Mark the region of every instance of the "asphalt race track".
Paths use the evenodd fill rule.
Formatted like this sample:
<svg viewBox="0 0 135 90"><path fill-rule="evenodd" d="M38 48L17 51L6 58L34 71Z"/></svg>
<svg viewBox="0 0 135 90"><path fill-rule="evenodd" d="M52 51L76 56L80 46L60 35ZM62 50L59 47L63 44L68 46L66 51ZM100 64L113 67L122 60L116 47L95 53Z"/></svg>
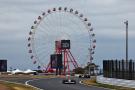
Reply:
<svg viewBox="0 0 135 90"><path fill-rule="evenodd" d="M64 80L62 78L58 78L44 79L35 79L31 80L28 78L10 78L6 77L8 78L0 78L0 80L4 80L18 83L26 84L27 81L27 85L28 84L41 89L44 90L108 90L110 89L99 88L101 87L86 86L79 83L80 79L79 78L75 78L75 80L78 82L75 84L62 84L62 80Z"/></svg>
<svg viewBox="0 0 135 90"><path fill-rule="evenodd" d="M55 78L51 79L44 79L34 80L27 83L33 86L37 87L44 90L110 90L108 89L101 88L95 87L94 87L90 86L92 87L88 86L82 85L79 83L79 79L77 79L77 84L62 84L62 79L60 78Z"/></svg>

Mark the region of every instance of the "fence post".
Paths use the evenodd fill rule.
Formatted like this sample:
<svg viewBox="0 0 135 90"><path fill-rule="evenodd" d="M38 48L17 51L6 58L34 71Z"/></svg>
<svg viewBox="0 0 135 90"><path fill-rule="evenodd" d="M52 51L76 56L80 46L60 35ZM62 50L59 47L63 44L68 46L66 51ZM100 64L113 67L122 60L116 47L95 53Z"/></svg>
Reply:
<svg viewBox="0 0 135 90"><path fill-rule="evenodd" d="M122 79L124 79L125 75L124 63L124 60L122 60Z"/></svg>
<svg viewBox="0 0 135 90"><path fill-rule="evenodd" d="M129 62L129 66L128 79L131 80L132 80L132 60L130 60Z"/></svg>
<svg viewBox="0 0 135 90"><path fill-rule="evenodd" d="M115 77L116 76L115 78L118 78L118 64L116 59L115 63L116 71L115 75L116 73Z"/></svg>
<svg viewBox="0 0 135 90"><path fill-rule="evenodd" d="M134 67L135 69L134 65L135 65L133 61L133 71L132 69L133 72L132 77L133 75L133 80L135 80L135 72L134 69L135 71Z"/></svg>

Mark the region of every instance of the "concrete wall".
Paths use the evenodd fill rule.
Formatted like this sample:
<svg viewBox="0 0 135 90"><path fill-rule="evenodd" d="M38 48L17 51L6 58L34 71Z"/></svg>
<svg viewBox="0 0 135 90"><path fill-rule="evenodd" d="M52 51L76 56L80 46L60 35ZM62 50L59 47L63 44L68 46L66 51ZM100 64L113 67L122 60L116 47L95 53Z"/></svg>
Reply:
<svg viewBox="0 0 135 90"><path fill-rule="evenodd" d="M112 85L120 86L125 87L135 88L135 80L126 80L122 79L110 78L106 78L102 76L97 76L97 80L95 80L99 83L107 84Z"/></svg>

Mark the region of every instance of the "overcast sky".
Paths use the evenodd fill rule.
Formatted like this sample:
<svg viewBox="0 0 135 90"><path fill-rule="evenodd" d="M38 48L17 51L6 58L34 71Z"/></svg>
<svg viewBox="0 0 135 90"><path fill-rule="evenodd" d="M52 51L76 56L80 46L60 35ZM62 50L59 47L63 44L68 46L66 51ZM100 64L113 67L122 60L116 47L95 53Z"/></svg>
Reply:
<svg viewBox="0 0 135 90"><path fill-rule="evenodd" d="M97 42L97 46L94 59L97 64L101 65L103 59L121 59L125 58L125 28L124 21L127 20L129 21L129 58L135 59L135 0L0 0L0 59L7 59L8 61L8 67L18 68L23 69L31 68L35 68L35 67L29 57L27 47L27 42L28 34L30 30L30 28L37 16L41 15L42 11L46 10L50 8L62 6L63 7L71 7L83 13L90 21L95 31ZM83 61L79 63L84 65Z"/></svg>

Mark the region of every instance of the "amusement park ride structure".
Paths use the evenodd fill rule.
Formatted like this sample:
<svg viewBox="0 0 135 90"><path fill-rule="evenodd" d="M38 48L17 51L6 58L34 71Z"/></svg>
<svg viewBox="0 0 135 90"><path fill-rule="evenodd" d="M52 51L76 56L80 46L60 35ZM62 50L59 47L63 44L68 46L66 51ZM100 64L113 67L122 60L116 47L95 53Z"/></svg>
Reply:
<svg viewBox="0 0 135 90"><path fill-rule="evenodd" d="M31 26L31 30L29 33L28 42L28 46L29 50L28 51L30 55L30 57L33 61L33 64L37 64L46 69L46 71L52 70L51 69L51 60L47 59L49 58L44 58L42 57L47 57L54 51L54 54L50 56L57 55L61 54L62 64L59 65L63 65L58 68L59 70L59 75L62 71L62 74L66 75L67 72L70 73L70 69L71 69L70 65L72 64L73 68L77 68L78 66L77 60L74 57L71 52L71 41L73 41L72 43L72 47L74 43L78 43L78 32L82 34L87 37L86 40L88 40L87 43L87 47L85 46L82 47L85 48L89 48L89 62L92 63L94 53L96 45L96 41L94 32L90 22L81 12L80 14L77 10L73 10L72 8L63 7L65 8L60 7L56 8L53 8L43 12L41 16L37 16L39 17L34 21L34 25ZM72 38L56 40L56 37L54 37L64 33L69 34L72 36ZM47 53L47 49L51 47L51 50L53 46L49 46L50 45L54 45L53 43L55 43L55 48L56 49L51 52ZM48 60L49 62L48 66L46 62L43 63L42 60ZM54 28L56 25L62 28ZM78 47L80 45L74 45L74 47ZM69 30L73 33L68 33L70 32L67 30ZM69 25L65 26L65 24L66 23ZM55 35L56 34L55 31L59 34ZM71 18L70 16L74 17L75 18ZM77 34L75 33L73 32L77 32ZM86 34L88 34L88 38L87 36ZM55 66L56 72L57 70ZM39 50L37 49L42 48ZM83 51L83 48L82 50L79 51ZM48 41L49 43L49 45L48 45ZM65 20L62 19L67 19ZM51 21L48 20L53 20ZM75 22L72 21L77 21ZM52 22L51 24L49 23ZM81 26L78 25L83 25ZM45 39L50 39L48 40ZM44 50L45 52L42 51ZM77 50L76 52L78 52ZM85 52L87 52L86 50ZM54 24L54 27L53 26ZM57 32L56 30L57 29ZM46 33L43 33L44 32ZM48 37L49 36L51 37ZM44 37L46 38L43 38ZM52 38L54 39L51 39ZM84 38L83 39L84 41ZM45 54L47 55L44 55Z"/></svg>

